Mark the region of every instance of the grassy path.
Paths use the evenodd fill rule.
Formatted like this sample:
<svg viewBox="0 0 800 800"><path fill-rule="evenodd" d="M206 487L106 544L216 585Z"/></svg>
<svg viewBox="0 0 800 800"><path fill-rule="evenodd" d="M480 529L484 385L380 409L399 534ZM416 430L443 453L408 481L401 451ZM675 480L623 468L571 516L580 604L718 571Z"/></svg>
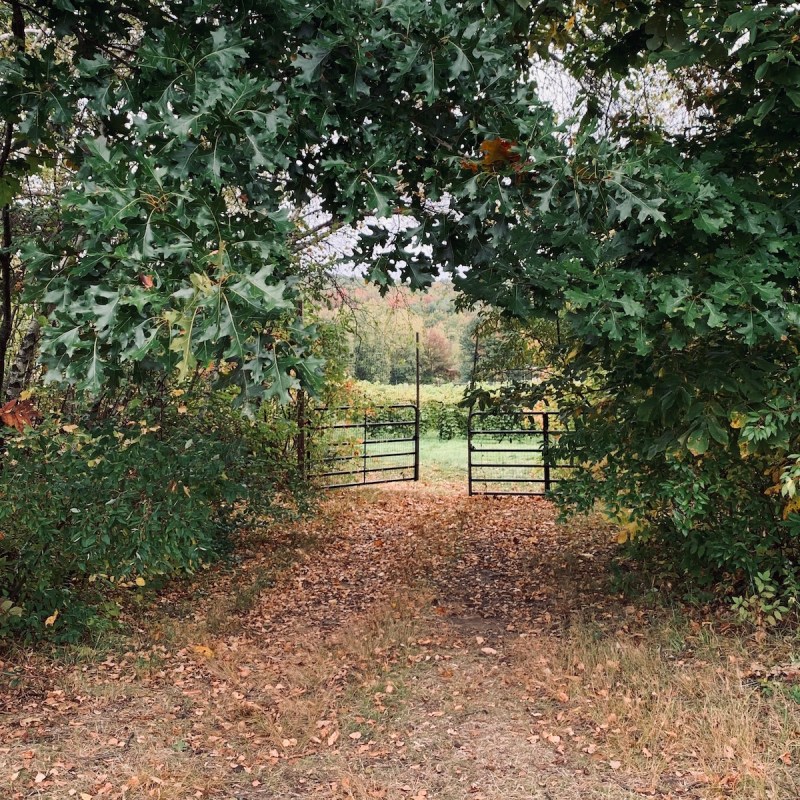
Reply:
<svg viewBox="0 0 800 800"><path fill-rule="evenodd" d="M440 800L626 800L634 798L719 798L788 800L800 796L800 689L795 638L755 641L721 619L631 604L608 588L609 530L592 519L566 529L555 524L549 504L531 499L468 498L443 484L334 495L314 520L248 537L238 569L210 572L200 580L164 593L130 624L134 633L104 653L74 651L74 664L30 654L0 667L0 799L41 798L224 798Z"/></svg>

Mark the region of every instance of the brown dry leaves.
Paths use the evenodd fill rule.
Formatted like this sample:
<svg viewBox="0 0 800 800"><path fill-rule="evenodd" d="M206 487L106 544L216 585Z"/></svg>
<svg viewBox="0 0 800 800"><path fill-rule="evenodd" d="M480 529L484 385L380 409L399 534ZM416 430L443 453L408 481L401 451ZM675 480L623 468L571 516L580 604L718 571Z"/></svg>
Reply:
<svg viewBox="0 0 800 800"><path fill-rule="evenodd" d="M135 632L120 648L71 664L17 651L0 669L0 798L68 798L116 800L206 798L384 798L388 800L551 800L655 798L786 798L798 795L797 705L778 690L770 698L758 688L763 680L797 674L785 647L751 653L752 645L711 619L685 622L625 602L608 591L607 574L611 535L606 526L591 519L566 529L556 525L549 505L537 500L475 498L418 487L332 495L316 519L244 538L240 567L161 594L152 609L129 620Z"/></svg>
<svg viewBox="0 0 800 800"><path fill-rule="evenodd" d="M26 426L32 426L42 418L40 414L30 399L12 399L4 404L0 409L0 422L2 425L15 428L17 431L22 432Z"/></svg>

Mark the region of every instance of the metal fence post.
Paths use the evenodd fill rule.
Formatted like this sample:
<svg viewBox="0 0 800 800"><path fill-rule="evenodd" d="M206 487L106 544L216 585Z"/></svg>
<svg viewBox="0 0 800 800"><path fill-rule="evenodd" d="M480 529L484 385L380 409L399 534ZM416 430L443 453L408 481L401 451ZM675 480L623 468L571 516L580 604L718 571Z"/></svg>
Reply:
<svg viewBox="0 0 800 800"><path fill-rule="evenodd" d="M414 481L419 481L420 442L420 334L416 331L415 340L415 436L414 477Z"/></svg>
<svg viewBox="0 0 800 800"><path fill-rule="evenodd" d="M473 496L473 480L472 457L472 429L473 411L471 408L468 415L467 428L468 465L468 495Z"/></svg>
<svg viewBox="0 0 800 800"><path fill-rule="evenodd" d="M551 487L551 478L550 469L551 469L549 453L549 412L542 412L542 431L543 441L542 450L544 473L544 489L545 493L549 492Z"/></svg>
<svg viewBox="0 0 800 800"><path fill-rule="evenodd" d="M414 481L418 481L420 472L420 409L418 404L415 409L415 434L414 451Z"/></svg>
<svg viewBox="0 0 800 800"><path fill-rule="evenodd" d="M363 451L363 462L362 483L366 485L367 479L367 467L368 437L368 426L367 411L365 408L364 415Z"/></svg>
<svg viewBox="0 0 800 800"><path fill-rule="evenodd" d="M301 477L305 479L308 475L307 452L307 427L306 412L305 393L302 388L298 391L297 402L297 434L295 439L296 447L297 464Z"/></svg>

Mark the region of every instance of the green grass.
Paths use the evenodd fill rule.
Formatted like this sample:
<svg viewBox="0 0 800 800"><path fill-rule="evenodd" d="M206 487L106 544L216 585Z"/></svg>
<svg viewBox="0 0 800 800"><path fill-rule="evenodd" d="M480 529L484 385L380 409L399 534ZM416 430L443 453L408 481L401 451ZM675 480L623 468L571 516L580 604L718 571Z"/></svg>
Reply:
<svg viewBox="0 0 800 800"><path fill-rule="evenodd" d="M436 433L428 433L420 437L420 476L422 480L431 482L463 479L466 483L467 473L467 442L465 438L460 438L448 440L441 440Z"/></svg>
<svg viewBox="0 0 800 800"><path fill-rule="evenodd" d="M488 488L504 491L518 490L523 492L540 491L544 488L542 484L516 483L509 484L485 483L479 478L543 478L541 466L532 468L528 465L541 463L541 455L523 452L524 447L529 447L532 443L526 440L518 440L513 443L497 443L497 446L513 448L510 452L500 454L478 453L473 456L475 464L497 461L508 466L501 468L475 469L473 474L476 491ZM449 440L440 440L435 433L427 433L420 438L420 476L422 480L432 483L443 481L467 481L467 438L460 438ZM565 478L569 474L567 470L553 468L551 474L554 479ZM518 448L522 449L518 454L512 451Z"/></svg>

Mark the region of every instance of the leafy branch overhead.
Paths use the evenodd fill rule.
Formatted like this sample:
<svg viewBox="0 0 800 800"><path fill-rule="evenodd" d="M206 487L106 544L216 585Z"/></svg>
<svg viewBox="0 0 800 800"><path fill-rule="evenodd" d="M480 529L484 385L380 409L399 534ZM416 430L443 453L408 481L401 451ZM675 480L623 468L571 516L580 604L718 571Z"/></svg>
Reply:
<svg viewBox="0 0 800 800"><path fill-rule="evenodd" d="M798 597L796 536L800 519L790 499L800 446L800 295L800 263L796 153L800 122L796 88L800 75L800 14L786 5L725 2L705 9L692 4L584 4L574 17L555 23L548 45L576 81L575 117L559 129L538 105L525 113L511 106L503 125L487 131L480 162L467 159L457 211L413 232L442 260L454 252L469 269L458 284L468 297L498 306L520 319L559 318L562 344L553 351L549 379L523 392L511 389L509 399L528 403L544 397L559 407L576 432L563 442L564 455L593 466L567 485L561 499L569 510L589 509L599 499L619 521L635 520L639 538L655 538L680 568L707 582L715 578L757 594L766 573L787 597ZM672 109L659 119L651 85L668 94Z"/></svg>
<svg viewBox="0 0 800 800"><path fill-rule="evenodd" d="M439 153L468 135L473 117L494 111L495 97L475 101L490 87L509 86L517 74L497 48L511 29L499 9L487 18L481 3L471 2L457 9L418 0L385 3L336 2L310 9L298 2L222 4L202 0L158 10L143 1L126 3L126 14L110 20L93 0L83 0L67 11L57 4L22 11L52 46L31 40L25 48L3 52L4 88L0 104L11 124L16 170L3 185L9 200L32 173L48 180L55 166L72 171L56 237L31 241L23 254L28 298L50 310L43 342L48 381L64 381L97 392L131 363L173 371L184 380L198 368L225 363L221 378L239 387L241 399L285 393L301 383L314 388L321 372L310 352L314 330L295 319L302 262L298 261L296 213L313 206L318 219L343 226L373 214L384 217L396 209L420 209L448 185Z"/></svg>

